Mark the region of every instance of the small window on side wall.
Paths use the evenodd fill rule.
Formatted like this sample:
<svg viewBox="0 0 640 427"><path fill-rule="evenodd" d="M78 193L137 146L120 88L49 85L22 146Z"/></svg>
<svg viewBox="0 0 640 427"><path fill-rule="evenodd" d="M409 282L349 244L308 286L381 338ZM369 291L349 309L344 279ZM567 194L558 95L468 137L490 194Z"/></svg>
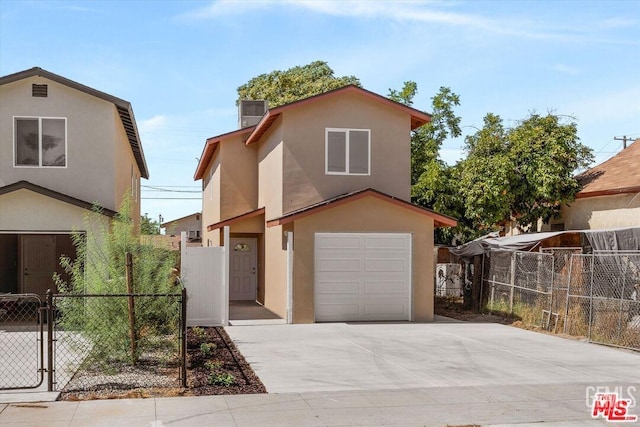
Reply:
<svg viewBox="0 0 640 427"><path fill-rule="evenodd" d="M349 129L327 128L325 142L325 173L331 175L370 175L370 130L366 129Z"/></svg>

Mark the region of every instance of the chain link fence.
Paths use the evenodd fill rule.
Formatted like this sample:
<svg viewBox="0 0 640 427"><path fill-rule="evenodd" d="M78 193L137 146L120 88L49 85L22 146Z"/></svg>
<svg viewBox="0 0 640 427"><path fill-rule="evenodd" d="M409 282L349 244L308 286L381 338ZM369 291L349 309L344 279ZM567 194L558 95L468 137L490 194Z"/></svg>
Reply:
<svg viewBox="0 0 640 427"><path fill-rule="evenodd" d="M50 326L50 332L53 338L51 351L55 365L50 367L54 374L50 380L52 389L64 392L109 392L145 388L185 387L186 383L185 360L185 292L181 294L134 294L112 295L58 294L49 297L49 313L54 319Z"/></svg>
<svg viewBox="0 0 640 427"><path fill-rule="evenodd" d="M41 320L41 301L38 295L32 294L17 295L13 294L0 294L0 389L8 390L13 389L38 388L43 382L44 376L43 363L44 359L43 346L43 329Z"/></svg>
<svg viewBox="0 0 640 427"><path fill-rule="evenodd" d="M485 282L489 289L489 298L488 309L498 311L507 312L518 317L526 324L538 325L549 323L552 300L553 255L544 253L532 252L504 251L492 251L488 254L489 260L488 278Z"/></svg>
<svg viewBox="0 0 640 427"><path fill-rule="evenodd" d="M640 350L640 252L618 252L581 254L581 248L548 248L540 252L492 251L487 254L487 265L483 280L489 291L488 309L514 314L526 325L543 327L548 330L561 331L567 334L586 337L593 342L633 349Z"/></svg>
<svg viewBox="0 0 640 427"><path fill-rule="evenodd" d="M565 314L566 321L564 331L569 334L587 336L592 342L640 350L640 253L601 253L573 255L571 269L571 285L568 293Z"/></svg>

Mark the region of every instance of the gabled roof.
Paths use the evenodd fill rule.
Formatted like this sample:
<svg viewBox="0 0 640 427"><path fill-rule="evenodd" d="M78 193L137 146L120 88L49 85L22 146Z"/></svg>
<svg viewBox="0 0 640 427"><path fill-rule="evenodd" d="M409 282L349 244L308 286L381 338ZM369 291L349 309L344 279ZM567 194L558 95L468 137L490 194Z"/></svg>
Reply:
<svg viewBox="0 0 640 427"><path fill-rule="evenodd" d="M135 119L131 105L129 102L97 90L50 72L38 67L33 68L12 74L0 77L0 85L7 84L35 76L42 77L109 102L114 104L120 117L123 126L142 177L148 179L149 175Z"/></svg>
<svg viewBox="0 0 640 427"><path fill-rule="evenodd" d="M426 216L434 219L434 226L457 226L457 220L453 218L405 201L386 194L370 188L345 194L293 211L278 218L267 221L267 227L287 224L301 218L321 212L324 210L329 209L367 197L373 197Z"/></svg>
<svg viewBox="0 0 640 427"><path fill-rule="evenodd" d="M218 145L223 141L232 137L250 133L256 126L252 126L250 127L244 128L219 135L207 139L198 163L194 176L194 180L198 180L203 178L206 169Z"/></svg>
<svg viewBox="0 0 640 427"><path fill-rule="evenodd" d="M166 221L160 224L160 227L165 228L176 222L177 222L196 216L200 215L201 217L201 212L197 212L172 220Z"/></svg>
<svg viewBox="0 0 640 427"><path fill-rule="evenodd" d="M231 225L240 221L255 217L261 215L265 213L265 207L250 211L225 220L207 226L207 231L213 231L217 229L221 228L225 226Z"/></svg>
<svg viewBox="0 0 640 427"><path fill-rule="evenodd" d="M576 176L577 181L582 185L582 189L577 193L576 198L581 198L608 195L640 192L640 139L639 139L608 160Z"/></svg>
<svg viewBox="0 0 640 427"><path fill-rule="evenodd" d="M84 209L93 211L96 207L99 212L106 216L112 217L118 214L114 211L100 206L94 203L90 203L82 200L26 181L20 181L0 188L0 196L9 193L24 189L70 204Z"/></svg>
<svg viewBox="0 0 640 427"><path fill-rule="evenodd" d="M298 108L309 103L322 99L346 93L358 93L367 96L372 100L398 109L407 113L411 116L411 130L412 130L425 124L431 120L431 115L400 103L391 100L375 93L354 85L348 85L343 87L274 108L267 111L249 136L246 142L247 145L257 141L262 137L277 118L284 112L291 109Z"/></svg>

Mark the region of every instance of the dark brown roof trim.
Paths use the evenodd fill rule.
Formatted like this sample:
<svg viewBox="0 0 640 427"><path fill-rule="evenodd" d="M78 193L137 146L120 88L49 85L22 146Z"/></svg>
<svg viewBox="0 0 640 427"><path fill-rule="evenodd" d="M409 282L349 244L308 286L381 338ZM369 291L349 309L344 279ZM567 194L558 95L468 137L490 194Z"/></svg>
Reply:
<svg viewBox="0 0 640 427"><path fill-rule="evenodd" d="M88 210L92 211L96 208L98 208L100 213L109 217L113 217L118 213L114 211L100 206L96 204L87 202L47 188L25 181L20 181L0 188L0 195L6 194L23 189L29 190L39 194Z"/></svg>
<svg viewBox="0 0 640 427"><path fill-rule="evenodd" d="M208 138L207 139L198 163L194 176L194 180L198 180L203 178L207 167L208 166L219 143L228 138L237 135L248 134L256 127L254 126L248 127L236 130L212 137Z"/></svg>
<svg viewBox="0 0 640 427"><path fill-rule="evenodd" d="M194 216L199 215L201 216L201 212L196 212L191 214L172 220L170 220L160 224L161 227L164 228L171 225L176 222L181 221L185 219L190 218Z"/></svg>
<svg viewBox="0 0 640 427"><path fill-rule="evenodd" d="M142 148L136 123L132 108L129 102L68 79L38 67L33 68L12 74L0 77L0 85L6 84L36 76L43 77L101 99L112 103L115 105L135 158L142 177L148 179L149 175L144 154Z"/></svg>
<svg viewBox="0 0 640 427"><path fill-rule="evenodd" d="M221 228L225 226L231 225L240 221L258 216L259 216L265 213L265 209L264 207L233 217L228 219L217 223L212 224L207 227L207 231L213 231Z"/></svg>
<svg viewBox="0 0 640 427"><path fill-rule="evenodd" d="M421 111L397 102L373 92L367 90L355 85L349 85L342 87L274 108L267 111L255 128L249 136L246 143L248 145L259 140L267 131L275 120L285 111L314 101L340 92L355 92L366 96L376 101L402 110L408 113L411 117L411 130L421 126L431 121L431 115Z"/></svg>
<svg viewBox="0 0 640 427"><path fill-rule="evenodd" d="M350 193L344 194L289 213L279 218L267 221L267 227L271 227L290 223L298 219L321 212L325 210L329 209L367 197L374 197L420 214L433 218L435 227L458 225L456 219L436 212L430 209L419 206L394 197L370 188Z"/></svg>
<svg viewBox="0 0 640 427"><path fill-rule="evenodd" d="M576 199L586 198L593 197L609 195L627 194L634 193L640 193L640 186L636 186L634 187L629 187L616 189L604 190L588 192L578 192L576 195Z"/></svg>

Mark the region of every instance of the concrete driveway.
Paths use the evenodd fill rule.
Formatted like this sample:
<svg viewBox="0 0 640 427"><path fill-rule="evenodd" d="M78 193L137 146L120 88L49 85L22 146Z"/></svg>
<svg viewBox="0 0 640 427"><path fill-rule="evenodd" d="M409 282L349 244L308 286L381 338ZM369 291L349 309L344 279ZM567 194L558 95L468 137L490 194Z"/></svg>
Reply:
<svg viewBox="0 0 640 427"><path fill-rule="evenodd" d="M640 402L640 354L519 329L498 324L450 322L420 323L347 324L343 323L296 325L234 326L225 328L242 353L262 380L270 393L303 392L319 392L349 390L413 389L418 388L490 386L497 390L496 386L541 385L540 394L551 385L580 385L569 389L583 394L588 386L615 385L636 385Z"/></svg>

